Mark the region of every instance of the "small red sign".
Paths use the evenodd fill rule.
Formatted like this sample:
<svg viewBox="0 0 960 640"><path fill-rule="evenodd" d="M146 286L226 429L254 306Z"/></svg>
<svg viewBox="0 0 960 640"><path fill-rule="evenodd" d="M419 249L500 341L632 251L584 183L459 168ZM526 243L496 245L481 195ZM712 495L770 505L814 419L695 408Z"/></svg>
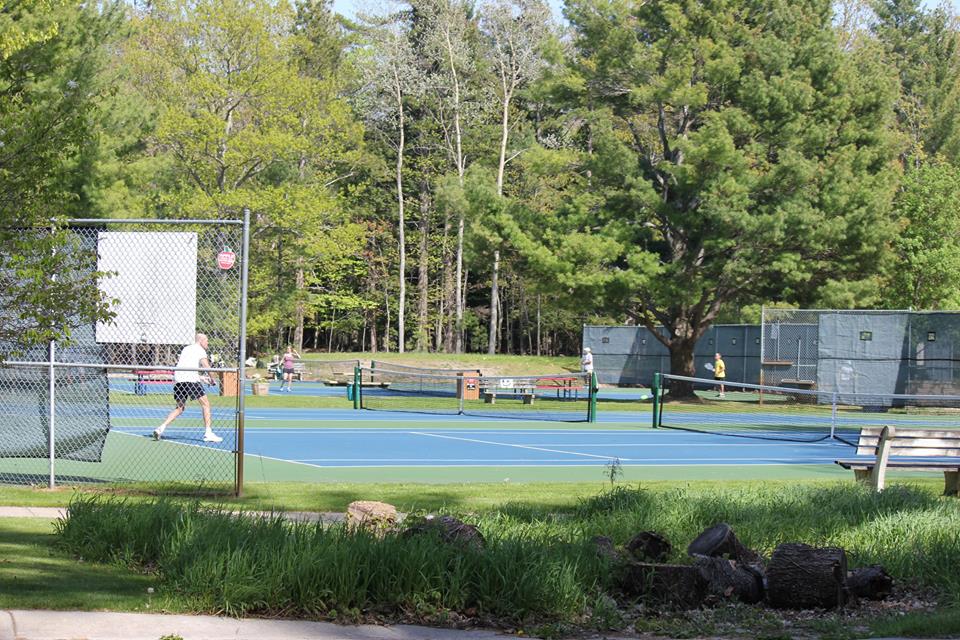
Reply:
<svg viewBox="0 0 960 640"><path fill-rule="evenodd" d="M223 250L217 256L217 262L219 267L224 270L232 268L236 260L236 254L231 251Z"/></svg>

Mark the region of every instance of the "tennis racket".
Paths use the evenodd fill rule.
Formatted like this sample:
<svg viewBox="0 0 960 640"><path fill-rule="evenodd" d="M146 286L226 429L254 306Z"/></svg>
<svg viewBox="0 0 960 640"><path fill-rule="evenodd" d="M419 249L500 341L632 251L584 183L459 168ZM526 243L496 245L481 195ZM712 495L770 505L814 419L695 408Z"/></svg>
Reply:
<svg viewBox="0 0 960 640"><path fill-rule="evenodd" d="M715 369L713 364L708 362L704 364L704 368L708 370L709 371L713 372Z"/></svg>

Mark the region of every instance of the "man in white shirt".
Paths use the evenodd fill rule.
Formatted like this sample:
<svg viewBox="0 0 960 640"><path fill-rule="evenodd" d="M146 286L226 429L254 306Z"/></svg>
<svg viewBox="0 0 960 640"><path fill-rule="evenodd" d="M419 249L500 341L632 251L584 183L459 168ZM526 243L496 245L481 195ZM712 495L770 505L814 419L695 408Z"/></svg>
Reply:
<svg viewBox="0 0 960 640"><path fill-rule="evenodd" d="M583 372L589 373L593 371L593 358L591 350L588 346L583 349L583 355L581 361L581 367Z"/></svg>
<svg viewBox="0 0 960 640"><path fill-rule="evenodd" d="M187 346L181 351L174 375L174 383L173 394L176 406L170 413L162 424L153 432L154 439L159 440L167 426L174 420L183 413L186 403L191 400L196 400L201 404L205 429L204 442L220 443L223 439L213 432L211 424L211 413L210 404L204 389L203 382L210 383L210 377L206 374L202 374L196 369L207 369L211 367L207 355L208 338L205 334L197 333L195 339L195 343Z"/></svg>

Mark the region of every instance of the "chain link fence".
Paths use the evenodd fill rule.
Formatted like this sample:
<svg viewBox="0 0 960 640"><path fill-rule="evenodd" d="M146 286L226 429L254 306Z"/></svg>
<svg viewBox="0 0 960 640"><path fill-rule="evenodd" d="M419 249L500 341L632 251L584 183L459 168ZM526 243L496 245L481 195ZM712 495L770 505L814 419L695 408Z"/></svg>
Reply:
<svg viewBox="0 0 960 640"><path fill-rule="evenodd" d="M762 361L763 383L814 389L839 394L840 400L865 394L938 396L960 395L960 313L883 310L832 310L764 309L762 315ZM895 406L901 400L892 398L885 406Z"/></svg>
<svg viewBox="0 0 960 640"><path fill-rule="evenodd" d="M100 272L99 289L112 301L113 321L74 327L69 344L51 344L22 350L0 370L0 482L19 484L95 483L144 483L182 485L210 492L239 492L242 479L242 438L245 299L245 252L249 218L242 220L68 220L69 250L85 253L89 278ZM209 370L181 355L185 347L196 343L198 334L206 335ZM170 418L180 399L183 415L175 416L158 441L153 432ZM2 310L4 319L18 317L16 308ZM209 420L203 413L209 403Z"/></svg>

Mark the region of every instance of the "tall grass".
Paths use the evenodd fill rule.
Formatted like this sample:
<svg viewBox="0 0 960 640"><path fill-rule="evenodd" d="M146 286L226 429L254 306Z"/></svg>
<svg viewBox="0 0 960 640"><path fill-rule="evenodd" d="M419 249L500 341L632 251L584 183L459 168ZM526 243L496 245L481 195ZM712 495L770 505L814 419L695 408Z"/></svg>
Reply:
<svg viewBox="0 0 960 640"><path fill-rule="evenodd" d="M120 562L158 572L165 589L197 610L229 613L350 618L373 614L429 620L446 611L471 612L510 623L528 620L584 623L605 592L611 592L610 568L589 541L595 535L608 535L621 545L640 530L656 530L674 543L672 561L684 562L686 544L705 528L720 521L731 524L744 544L766 554L786 540L845 547L851 567L880 563L899 581L940 588L952 604L960 603L960 500L939 497L927 489L898 485L878 495L848 482L828 485L679 488L650 490L620 486L564 508L504 504L498 509L463 517L479 527L488 542L483 549L447 544L432 536L374 535L337 526L286 523L279 517L265 519L161 501L133 505L118 499L77 496L58 529L64 547L89 559Z"/></svg>
<svg viewBox="0 0 960 640"><path fill-rule="evenodd" d="M582 615L589 601L603 589L604 562L587 543L554 545L542 531L534 535L488 536L485 549L447 544L434 535L406 536L394 533L381 538L364 531L352 532L345 527L285 522L281 517L261 518L173 505L166 502L128 504L121 500L78 497L70 506L70 516L57 525L64 548L90 559L125 563L158 571L168 588L199 610L239 615L254 613L275 615L348 616L371 612L422 615L437 611L470 609L506 621L521 621L527 618L570 620Z"/></svg>

